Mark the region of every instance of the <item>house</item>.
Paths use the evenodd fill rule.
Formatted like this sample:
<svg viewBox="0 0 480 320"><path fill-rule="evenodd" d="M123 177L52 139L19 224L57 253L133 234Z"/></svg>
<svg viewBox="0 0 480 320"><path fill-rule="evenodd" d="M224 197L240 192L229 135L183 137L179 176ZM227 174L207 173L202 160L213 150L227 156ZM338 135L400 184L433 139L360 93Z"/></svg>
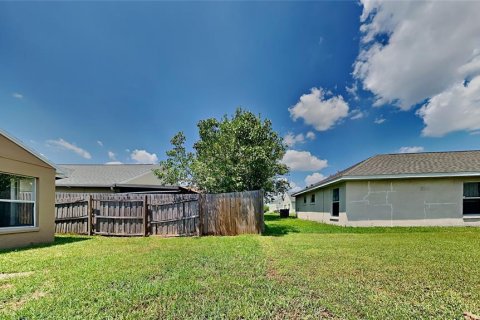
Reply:
<svg viewBox="0 0 480 320"><path fill-rule="evenodd" d="M0 129L0 248L19 247L37 243L46 243L54 240L55 184L56 171L55 166L42 156L33 151L18 140Z"/></svg>
<svg viewBox="0 0 480 320"><path fill-rule="evenodd" d="M58 165L59 169L63 172L66 177L56 181L56 192L79 193L114 193L137 192L190 193L187 189L176 186L167 186L154 174L153 170L159 168L159 165L147 164L97 164L93 165L89 164L71 164L67 165Z"/></svg>
<svg viewBox="0 0 480 320"><path fill-rule="evenodd" d="M266 204L269 207L269 211L274 212L279 212L280 209L290 209L291 212L295 210L295 198L288 194L289 193L284 193L284 194L274 197L270 202Z"/></svg>
<svg viewBox="0 0 480 320"><path fill-rule="evenodd" d="M295 193L297 214L300 218L348 226L453 226L480 225L480 151L458 151L456 152L442 152L399 154L384 154L371 157L300 191Z"/></svg>

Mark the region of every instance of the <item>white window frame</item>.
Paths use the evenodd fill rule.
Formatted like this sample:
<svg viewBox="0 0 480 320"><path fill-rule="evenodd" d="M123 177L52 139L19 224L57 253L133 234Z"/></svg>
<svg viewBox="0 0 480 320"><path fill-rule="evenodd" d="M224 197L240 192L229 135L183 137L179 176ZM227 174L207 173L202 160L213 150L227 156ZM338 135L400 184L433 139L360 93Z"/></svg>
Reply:
<svg viewBox="0 0 480 320"><path fill-rule="evenodd" d="M33 203L33 226L18 226L4 227L0 227L0 234L7 233L27 232L34 231L38 231L37 216L37 178L14 173L0 172L0 174L5 174L20 177L26 178L33 179L32 194L32 200L20 200L4 199L0 199L0 202L9 203Z"/></svg>

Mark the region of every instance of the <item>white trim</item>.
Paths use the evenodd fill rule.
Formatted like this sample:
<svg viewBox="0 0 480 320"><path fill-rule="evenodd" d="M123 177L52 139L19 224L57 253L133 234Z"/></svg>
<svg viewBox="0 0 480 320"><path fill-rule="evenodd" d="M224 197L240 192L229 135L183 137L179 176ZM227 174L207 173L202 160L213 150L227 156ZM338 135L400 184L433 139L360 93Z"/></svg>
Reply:
<svg viewBox="0 0 480 320"><path fill-rule="evenodd" d="M22 233L33 232L37 232L41 229L39 227L35 226L21 226L19 227L8 227L0 228L0 234L7 234Z"/></svg>
<svg viewBox="0 0 480 320"><path fill-rule="evenodd" d="M480 177L480 172L462 172L460 173L439 173L417 174L408 174L386 175L380 175L358 176L344 176L325 183L308 188L291 195L295 197L304 193L311 191L336 183L344 181L372 180L400 179L406 179L431 178L454 177Z"/></svg>

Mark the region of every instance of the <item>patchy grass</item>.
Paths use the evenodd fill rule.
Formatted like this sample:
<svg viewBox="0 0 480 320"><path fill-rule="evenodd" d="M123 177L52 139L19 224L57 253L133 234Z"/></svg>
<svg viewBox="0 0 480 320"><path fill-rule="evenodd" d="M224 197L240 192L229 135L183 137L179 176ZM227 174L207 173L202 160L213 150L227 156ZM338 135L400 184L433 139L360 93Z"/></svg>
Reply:
<svg viewBox="0 0 480 320"><path fill-rule="evenodd" d="M22 274L0 278L0 319L112 319L257 318L344 318L348 319L369 318L416 318L461 319L464 311L480 314L480 229L470 228L345 228L294 219L281 219L273 215L267 215L265 236L213 237L163 239L154 237L144 238L120 238L59 236L54 245L11 251L0 252L0 275Z"/></svg>

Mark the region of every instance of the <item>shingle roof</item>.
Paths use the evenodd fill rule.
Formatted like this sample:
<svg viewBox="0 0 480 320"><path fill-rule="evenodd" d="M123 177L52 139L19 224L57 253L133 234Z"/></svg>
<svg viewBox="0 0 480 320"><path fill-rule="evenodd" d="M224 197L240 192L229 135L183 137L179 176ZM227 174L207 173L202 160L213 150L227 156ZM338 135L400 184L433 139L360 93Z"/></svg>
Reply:
<svg viewBox="0 0 480 320"><path fill-rule="evenodd" d="M160 167L158 165L146 164L135 164L89 165L58 165L64 171L67 178L55 181L57 186L98 186L96 187L111 186L117 184L126 184L130 180L148 173L155 169Z"/></svg>
<svg viewBox="0 0 480 320"><path fill-rule="evenodd" d="M299 194L309 190L339 179L351 177L366 178L374 176L379 177L385 176L408 175L418 175L443 174L443 176L454 175L462 173L476 173L480 175L480 150L474 150L472 151L430 152L418 153L384 154L374 156L356 164L296 193L294 194Z"/></svg>

